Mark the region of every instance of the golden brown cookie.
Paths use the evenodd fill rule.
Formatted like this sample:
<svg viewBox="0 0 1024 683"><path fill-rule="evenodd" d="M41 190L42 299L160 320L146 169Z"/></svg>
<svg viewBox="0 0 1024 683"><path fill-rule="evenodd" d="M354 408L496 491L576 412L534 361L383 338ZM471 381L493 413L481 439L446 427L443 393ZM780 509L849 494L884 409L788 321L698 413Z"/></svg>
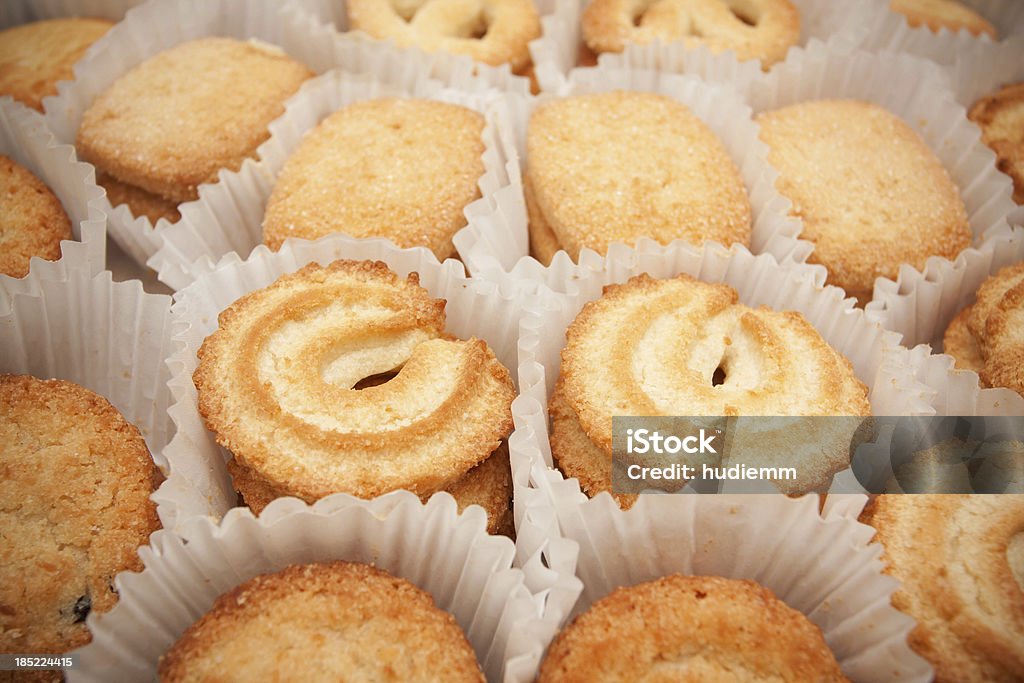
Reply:
<svg viewBox="0 0 1024 683"><path fill-rule="evenodd" d="M160 662L158 672L161 683L179 683L230 679L242 681L274 680L283 682L320 680L377 681L402 681L430 683L485 682L474 652L454 616L436 607L430 595L407 581L365 564L335 562L290 566L278 572L257 576L218 598L209 612L187 629Z"/></svg>
<svg viewBox="0 0 1024 683"><path fill-rule="evenodd" d="M966 307L951 322L944 335L943 351L954 358L957 369L980 372L984 365L984 358L980 346L968 327L967 320L971 313L971 307Z"/></svg>
<svg viewBox="0 0 1024 683"><path fill-rule="evenodd" d="M560 378L550 404L552 452L566 476L577 477L588 495L611 490L612 416L703 416L758 415L767 416L870 415L867 387L856 377L849 361L831 347L799 313L750 308L738 303L737 292L725 285L708 284L685 275L658 281L643 273L623 284L606 286L602 297L585 305L567 330ZM834 473L849 465L849 448L856 421L837 421L835 433L819 433L805 442L816 444L812 454L795 451L796 435L786 429L782 435L763 434L762 439L780 438L786 464L799 463L797 481L778 484L801 492L826 486ZM776 466L780 463L764 461L757 465Z"/></svg>
<svg viewBox="0 0 1024 683"><path fill-rule="evenodd" d="M760 114L761 139L769 145L769 161L780 173L776 186L793 203L792 214L803 220L802 238L816 243L810 260L829 269L829 283L842 287L863 305L871 300L876 277L895 279L902 263L922 270L929 255L953 259L970 244L972 236L960 194L943 165L916 132L895 115L872 103L850 100L825 100L804 102Z"/></svg>
<svg viewBox="0 0 1024 683"><path fill-rule="evenodd" d="M48 260L60 259L60 241L72 239L71 223L61 203L45 184L29 171L6 156L0 155L0 273L18 278L28 275L31 257L36 256Z"/></svg>
<svg viewBox="0 0 1024 683"><path fill-rule="evenodd" d="M148 499L160 478L141 435L106 399L71 382L0 374L0 510L0 530L4 558L0 565L0 653L62 653L89 642L90 634L84 622L89 611L107 612L118 600L112 581L120 571L142 569L137 550L159 526L154 504Z"/></svg>
<svg viewBox="0 0 1024 683"><path fill-rule="evenodd" d="M891 0L891 9L905 16L910 27L927 26L933 33L945 28L955 33L964 29L977 36L984 34L994 39L998 38L996 28L981 15L957 0Z"/></svg>
<svg viewBox="0 0 1024 683"><path fill-rule="evenodd" d="M554 639L541 666L537 683L559 683L659 681L685 683L709 681L847 682L819 628L803 614L787 606L768 589L752 581L709 576L684 576L676 574L617 590L591 605Z"/></svg>
<svg viewBox="0 0 1024 683"><path fill-rule="evenodd" d="M326 268L313 264L245 296L220 314L218 330L203 342L194 378L202 416L220 444L234 454L236 465L249 469L268 489L312 502L332 493L343 492L370 498L395 489L407 489L424 497L450 486L493 453L512 428L510 405L515 393L509 373L482 339L458 340L443 335L445 301L432 299L414 274L404 281L379 262L337 261ZM360 389L362 379L386 373L395 375L384 383Z"/></svg>
<svg viewBox="0 0 1024 683"><path fill-rule="evenodd" d="M561 248L557 237L546 221L537 204L533 193L532 184L527 174L523 176L523 186L525 205L527 211L529 242L529 254L546 266L550 264L554 256Z"/></svg>
<svg viewBox="0 0 1024 683"><path fill-rule="evenodd" d="M885 571L901 582L900 590L892 596L893 605L915 619L918 624L909 637L910 646L935 667L936 683L998 681L1019 681L1024 665L1024 495L880 495L863 513L861 520L878 530L877 540L884 546Z"/></svg>
<svg viewBox="0 0 1024 683"><path fill-rule="evenodd" d="M483 174L483 116L467 108L434 100L388 98L354 103L334 113L309 132L283 167L268 202L263 227L263 241L275 250L289 237L313 239L338 231L358 238L387 237L401 247L426 246L441 260L454 254L453 235L466 224L464 207L481 195L476 183Z"/></svg>
<svg viewBox="0 0 1024 683"><path fill-rule="evenodd" d="M165 199L134 186L119 182L111 176L98 170L95 182L106 190L108 200L113 207L127 205L133 216L138 217L143 216L147 218L154 224L162 218L174 223L181 219L177 202Z"/></svg>
<svg viewBox="0 0 1024 683"><path fill-rule="evenodd" d="M1013 199L1019 204L1024 204L1024 83L1008 84L995 93L982 98L973 105L969 111L968 117L982 129L982 141L992 149L997 157L997 168L1012 178L1014 185Z"/></svg>
<svg viewBox="0 0 1024 683"><path fill-rule="evenodd" d="M528 43L542 34L537 10L531 0L420 0L393 2L389 0L349 0L347 4L348 19L352 29L362 31L377 39L392 40L400 47L417 47L427 52L444 52L469 56L474 60L493 65L509 63L514 72L523 73L531 64Z"/></svg>
<svg viewBox="0 0 1024 683"><path fill-rule="evenodd" d="M800 36L800 15L791 0L592 0L582 14L582 32L585 43L595 52L622 52L627 45L680 41L689 49L705 46L715 53L733 50L739 60L760 59L765 69L784 58L788 49L797 44Z"/></svg>
<svg viewBox="0 0 1024 683"><path fill-rule="evenodd" d="M0 32L0 95L8 95L39 111L43 111L42 98L57 94L56 84L61 81L74 79L73 65L79 61L89 47L106 33L113 23L104 19L75 17L44 20L18 26Z"/></svg>
<svg viewBox="0 0 1024 683"><path fill-rule="evenodd" d="M751 233L751 207L740 173L717 136L686 107L670 97L650 93L618 91L606 93L568 97L541 104L531 114L527 135L528 160L527 177L534 206L560 245L575 260L584 246L604 254L611 242L634 243L643 236L665 244L679 238L695 244L711 241L749 245ZM534 226L533 233L546 232Z"/></svg>
<svg viewBox="0 0 1024 683"><path fill-rule="evenodd" d="M488 519L487 532L493 534L513 535L514 529L510 502L512 486L507 443L503 441L501 446L489 457L444 489L454 497L460 512L475 504L484 508ZM258 515L275 499L292 495L285 491L274 489L253 470L231 459L226 465L235 488L241 496L244 504Z"/></svg>
<svg viewBox="0 0 1024 683"><path fill-rule="evenodd" d="M76 143L83 158L119 181L176 203L197 199L197 185L215 181L221 169L237 170L269 136L268 124L284 112L284 103L313 72L272 45L215 37L186 42L150 58L117 79L85 112Z"/></svg>

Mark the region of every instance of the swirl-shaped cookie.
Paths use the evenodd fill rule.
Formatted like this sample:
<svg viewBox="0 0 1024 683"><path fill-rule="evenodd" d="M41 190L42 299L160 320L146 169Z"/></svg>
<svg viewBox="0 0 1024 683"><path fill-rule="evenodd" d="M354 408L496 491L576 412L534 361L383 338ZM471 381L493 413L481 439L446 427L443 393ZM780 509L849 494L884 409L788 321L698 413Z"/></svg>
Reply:
<svg viewBox="0 0 1024 683"><path fill-rule="evenodd" d="M766 588L754 582L710 576L684 576L675 574L637 585L620 588L593 604L554 639L539 672L538 683L559 683L659 681L687 682L710 681L814 681L819 683L847 681L819 628L801 613L785 604Z"/></svg>
<svg viewBox="0 0 1024 683"><path fill-rule="evenodd" d="M349 0L347 4L348 18L352 29L363 31L375 38L393 40L401 47L417 47L428 52L439 51L469 56L475 60L493 65L509 63L514 72L521 73L530 66L528 43L541 35L541 27L538 13L531 0Z"/></svg>
<svg viewBox="0 0 1024 683"><path fill-rule="evenodd" d="M595 52L622 52L627 44L645 44L660 40L664 42L682 41L689 50L704 45L714 52L734 50L740 60L759 59L765 68L785 58L788 49L799 41L800 33L800 15L791 0L593 0L584 11L582 18L582 31L585 42Z"/></svg>
<svg viewBox="0 0 1024 683"><path fill-rule="evenodd" d="M885 548L886 572L901 582L900 590L892 596L893 605L918 621L908 640L911 646L935 667L936 683L969 683L985 681L1019 681L1024 668L1024 495L918 495L880 495L865 511L861 519L878 530L877 538Z"/></svg>
<svg viewBox="0 0 1024 683"><path fill-rule="evenodd" d="M612 450L612 416L784 416L871 415L866 386L856 377L848 360L830 347L800 313L750 308L737 303L737 292L727 286L704 283L686 275L660 281L642 273L624 284L607 286L601 298L586 305L567 330L560 379L550 403L552 452L566 475L577 477L589 495L610 489L610 465ZM835 472L848 465L853 422L838 421L836 431L803 440L817 445L806 458L790 452L788 458L800 458L799 475L793 490L813 490L827 484ZM788 432L780 435L788 453L801 437Z"/></svg>
<svg viewBox="0 0 1024 683"><path fill-rule="evenodd" d="M1002 269L984 282L978 290L975 304L965 309L952 321L945 334L944 350L956 359L958 368L977 371L983 384L988 387L1006 387L1024 395L1024 262Z"/></svg>
<svg viewBox="0 0 1024 683"><path fill-rule="evenodd" d="M457 340L443 334L445 301L431 299L414 274L402 281L381 262L338 261L325 268L312 264L240 299L219 315L219 329L202 343L194 381L199 393L199 410L219 443L233 453L236 464L249 472L257 492L296 496L311 502L334 492L345 492L367 498L400 488L425 496L453 485L496 450L512 428L510 406L515 391L508 372L482 339ZM382 383L361 381L381 374L395 375Z"/></svg>

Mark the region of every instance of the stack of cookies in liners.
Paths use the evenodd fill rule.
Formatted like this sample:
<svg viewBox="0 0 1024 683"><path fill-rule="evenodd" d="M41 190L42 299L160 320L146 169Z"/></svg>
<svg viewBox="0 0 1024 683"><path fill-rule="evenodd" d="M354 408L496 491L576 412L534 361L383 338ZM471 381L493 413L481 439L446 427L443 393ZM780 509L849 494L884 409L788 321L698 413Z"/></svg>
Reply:
<svg viewBox="0 0 1024 683"><path fill-rule="evenodd" d="M527 99L504 110L521 132L512 187L520 188L521 245L549 269L535 282L536 263L492 276L514 295L489 292L437 260L459 255L460 231L482 231L467 206L493 197L484 181L488 115L448 102L388 95L351 104L311 123L262 198L259 227L266 246L243 263L197 265L196 279L243 283L236 299L216 304L216 329L187 343L176 386L178 436L161 502L209 497L226 488L227 507L248 506L269 538L286 538L269 523L288 519L287 497L311 504L337 493L369 500L400 489L425 500L447 491L459 509L484 508L479 530L516 537L512 504L519 510L518 560L549 603L530 623L545 636L526 675L507 664L524 648L494 634L496 616L456 620L420 588L430 557L408 534L390 539L418 561L391 574L335 554L313 557L291 545L292 567L228 585L219 598L189 606L188 621L150 664L162 680L209 680L225 658L246 662L231 675L248 680L275 668L298 679L358 673L408 680L479 680L483 677L543 681L733 678L740 669L753 680L879 680L935 674L936 680L1017 680L1024 669L1024 509L1021 496L880 496L860 516L878 531L888 574L902 582L891 604L916 622L882 610L875 627L905 626L875 652L821 616L830 594L800 602L768 570L696 576L679 556L621 578L607 597L586 590L575 620L542 651L570 607L547 592L575 584L542 578L538 534L548 533L546 553L574 530L531 527L546 505L560 517L572 506L510 460L517 324L543 309L573 308L565 286L548 287L560 273L610 283L571 315L541 410L551 422L521 440L520 451L543 469L545 453L594 500L571 514L646 520L647 500L609 494L612 414L871 415L888 391L804 313L744 305L750 292L686 276L604 277L626 262L620 246L654 239L652 270L665 274L673 254L715 255L736 265L769 242L764 225L799 218L807 257L862 307L873 301L876 281L984 246L962 184L918 126L874 101L829 96L756 111L760 151L743 158L679 95L624 88ZM13 542L0 617L3 652L63 652L89 641L88 625L110 635L130 609L114 610L105 626L96 616L118 600L117 572L142 568L134 552L159 525L150 495L163 479L138 432L105 398L62 379L3 376L3 500L2 533ZM262 40L220 36L213 29L112 74L84 112L74 140L79 157L93 164L110 202L154 223L179 221L182 203L205 201L199 187L243 177L289 102L300 100L315 67ZM593 0L582 13L578 54L612 52L657 39L758 60L766 72L800 42L801 3L778 0L630 3ZM414 8L362 0L346 4L347 28L428 52L448 51L531 74L530 42L543 32L537 9L527 2L425 3ZM1019 267L994 271L946 333L946 351L988 387L1023 392L1018 361L1023 341ZM54 85L111 24L72 18L17 27L0 34L0 89L33 108L61 105ZM71 227L58 199L27 170L4 158L0 262L11 277L25 277L30 256L54 260ZM1018 85L1004 84L968 112L1020 200L1024 162L1024 111ZM996 36L998 28L963 3L894 1L911 25ZM853 518L806 507L805 516L841 529L851 547L868 547ZM845 463L826 459L808 466L807 490L824 491ZM760 163L786 208L753 196L750 165ZM327 536L364 538L365 528L324 508ZM748 522L711 554L726 558L758 524ZM204 511L179 505L164 540ZM880 594L854 598L851 620L865 619ZM33 271L41 289L67 287L71 278ZM175 583L158 555L149 555L151 580ZM174 2L159 0L143 8L151 17L174 16ZM577 573L592 576L594 559L583 542ZM25 335L29 313L14 308L6 318ZM242 21L244 3L223 0L224 16ZM475 288L473 310L460 310L459 288ZM129 594L144 613L167 605ZM52 494L55 485L75 481L74 498ZM465 581L487 576L466 557ZM980 540L977 556L963 551L964 534ZM91 55L127 39L115 30ZM785 559L764 556L758 566L786 566ZM936 609L937 595L955 602L956 610ZM757 508L757 499L736 497L729 504ZM807 274L806 266L789 264L780 273ZM788 582L822 578L812 569ZM765 515L792 513L783 501ZM285 241L329 236L318 245ZM21 285L2 280L8 298Z"/></svg>

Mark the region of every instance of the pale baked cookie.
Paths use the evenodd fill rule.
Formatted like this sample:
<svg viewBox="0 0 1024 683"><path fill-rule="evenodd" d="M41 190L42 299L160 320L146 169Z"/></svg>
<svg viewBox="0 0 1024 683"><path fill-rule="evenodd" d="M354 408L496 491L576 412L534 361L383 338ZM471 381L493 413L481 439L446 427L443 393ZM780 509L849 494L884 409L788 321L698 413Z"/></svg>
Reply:
<svg viewBox="0 0 1024 683"><path fill-rule="evenodd" d="M688 108L670 97L648 93L620 91L569 97L539 105L531 115L527 135L528 162L526 183L530 188L531 214L541 214L544 224L530 227L537 247L537 235L551 233L575 261L584 246L604 254L612 242L634 243L643 236L665 244L679 238L695 244L711 241L749 245L751 234L751 207L741 175L719 138Z"/></svg>
<svg viewBox="0 0 1024 683"><path fill-rule="evenodd" d="M865 510L861 520L877 529L877 539L884 547L885 571L901 582L900 590L893 595L892 604L915 619L918 624L909 637L909 645L935 667L937 683L967 683L997 681L1019 681L1024 664L1024 495L933 495L881 495Z"/></svg>
<svg viewBox="0 0 1024 683"><path fill-rule="evenodd" d="M71 223L61 203L45 184L29 171L6 156L0 155L0 273L19 278L28 275L31 257L36 256L48 260L60 259L60 241L72 239Z"/></svg>
<svg viewBox="0 0 1024 683"><path fill-rule="evenodd" d="M1012 178L1014 185L1013 199L1019 204L1024 204L1024 82L1005 86L995 93L982 98L973 105L969 111L968 117L982 129L982 141L997 154L997 168Z"/></svg>
<svg viewBox="0 0 1024 683"><path fill-rule="evenodd" d="M236 480L239 467L248 472L254 487L239 478L239 488L250 496L291 495L313 502L331 493L344 492L366 498L403 488L423 497L454 485L495 451L512 430L510 406L515 393L509 373L482 339L458 340L444 335L444 301L432 299L414 274L402 280L380 262L337 261L327 268L312 264L240 299L219 315L219 329L203 342L194 379L199 395L199 409L218 442L233 453ZM367 386L361 380L380 375L394 375L383 383Z"/></svg>
<svg viewBox="0 0 1024 683"><path fill-rule="evenodd" d="M595 52L622 52L627 45L680 41L689 49L706 46L713 52L734 51L739 60L760 59L764 69L785 58L788 49L798 42L800 35L800 15L791 0L592 0L582 14L582 32L585 43Z"/></svg>
<svg viewBox="0 0 1024 683"><path fill-rule="evenodd" d="M710 681L847 682L819 628L804 615L786 605L768 589L752 581L709 576L684 576L676 574L617 590L591 605L554 639L541 666L537 683L624 683L638 681L670 681L684 683Z"/></svg>
<svg viewBox="0 0 1024 683"><path fill-rule="evenodd" d="M904 15L911 27L926 26L935 33L944 27L955 33L964 29L977 36L984 34L994 39L998 38L996 28L981 15L957 0L891 0L892 10Z"/></svg>
<svg viewBox="0 0 1024 683"><path fill-rule="evenodd" d="M96 183L106 190L108 200L113 208L123 204L127 205L132 214L137 217L144 216L154 224L162 218L174 223L181 219L178 209L178 203L153 194L134 186L120 182L108 174L98 171L96 175Z"/></svg>
<svg viewBox="0 0 1024 683"><path fill-rule="evenodd" d="M842 287L863 305L871 300L876 277L896 278L901 263L923 270L929 255L954 259L972 240L966 211L958 190L943 165L916 132L895 115L872 103L850 100L823 100L800 103L758 115L762 139L770 146L769 161L780 173L776 187L793 202L792 213L803 221L802 238L816 243L810 261L824 265L829 271L829 283Z"/></svg>
<svg viewBox="0 0 1024 683"><path fill-rule="evenodd" d="M477 61L492 65L509 64L514 72L523 73L531 65L528 43L541 35L541 26L537 10L531 0L347 0L347 12L351 29L362 31L377 39L393 40L399 47L416 47L428 52L443 52L468 56Z"/></svg>
<svg viewBox="0 0 1024 683"><path fill-rule="evenodd" d="M484 119L479 113L461 106L431 100L386 98L355 103L334 113L309 132L284 165L268 201L263 226L263 241L275 250L289 237L313 239L338 231L358 238L387 237L401 247L426 246L440 259L454 255L453 234L466 225L464 207L481 195L476 182L485 173L482 160Z"/></svg>
<svg viewBox="0 0 1024 683"><path fill-rule="evenodd" d="M736 291L725 285L708 284L685 275L658 281L643 273L623 284L606 286L602 297L585 305L567 331L559 380L550 402L552 453L565 475L578 478L584 491L591 496L611 490L612 416L706 416L751 415L783 416L870 415L867 388L855 375L850 362L831 347L799 313L741 306ZM798 481L778 484L801 492L827 486L835 472L848 466L852 431L839 420L834 433L823 430L803 441L816 444L812 454L803 454L793 447L802 440L794 431L761 435L765 452L779 451L788 466L798 463ZM620 504L630 504L630 497L619 497ZM775 438L781 439L776 450L770 445Z"/></svg>
<svg viewBox="0 0 1024 683"><path fill-rule="evenodd" d="M175 203L195 200L199 184L215 181L221 169L236 170L269 135L268 124L284 112L284 103L313 72L272 45L217 37L186 42L150 58L116 80L85 112L76 143L82 157L116 180Z"/></svg>
<svg viewBox="0 0 1024 683"><path fill-rule="evenodd" d="M74 78L73 65L79 61L89 47L106 33L113 24L109 20L78 17L44 20L18 26L0 32L0 95L8 95L39 111L43 111L42 98L57 94L56 83Z"/></svg>
<svg viewBox="0 0 1024 683"><path fill-rule="evenodd" d="M436 607L430 595L407 581L365 564L334 562L290 566L278 572L257 576L218 598L209 612L187 629L160 662L158 673L161 683L222 680L253 681L401 681L429 683L485 682L474 652L454 616Z"/></svg>
<svg viewBox="0 0 1024 683"><path fill-rule="evenodd" d="M0 536L3 540L3 560L0 564L0 653L62 653L89 642L90 634L84 622L89 611L105 612L113 607L118 598L112 582L117 572L142 569L137 550L159 526L154 504L148 499L160 478L140 433L106 399L71 382L0 374ZM59 672L49 672L49 680L62 680Z"/></svg>
<svg viewBox="0 0 1024 683"><path fill-rule="evenodd" d="M947 329L944 339L944 350L956 360L957 368L977 371L985 387L1006 387L1024 395L1024 262L1004 268L986 280L977 291L976 302L959 313Z"/></svg>

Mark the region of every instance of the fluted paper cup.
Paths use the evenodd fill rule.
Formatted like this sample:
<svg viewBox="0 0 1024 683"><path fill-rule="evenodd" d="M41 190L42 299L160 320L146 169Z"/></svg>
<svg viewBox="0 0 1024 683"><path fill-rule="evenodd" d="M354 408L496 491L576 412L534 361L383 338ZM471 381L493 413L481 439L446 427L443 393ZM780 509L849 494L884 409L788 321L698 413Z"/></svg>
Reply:
<svg viewBox="0 0 1024 683"><path fill-rule="evenodd" d="M41 115L8 97L0 97L0 152L27 169L48 186L60 202L70 220L74 241L65 240L60 243L61 257L56 263L34 257L30 262L30 272L45 271L49 277L62 277L70 269L83 269L93 274L101 271L105 266L106 221L102 209L104 190L95 184L93 167L78 161L73 146L58 143L46 128ZM0 282L6 282L9 288L17 287L7 275L0 275Z"/></svg>
<svg viewBox="0 0 1024 683"><path fill-rule="evenodd" d="M89 615L87 622L94 640L75 652L81 656L79 667L65 671L69 682L154 680L159 659L188 627L209 610L217 597L256 575L279 571L288 565L339 560L371 564L420 587L432 596L437 606L451 613L465 632L489 681L511 683L530 682L553 630L543 622L543 596L535 596L526 588L523 571L512 568L513 546L509 539L486 534L484 513L474 508L460 515L450 495L436 496L424 505L410 492L396 492L369 502L338 494L310 506L293 499L273 503L258 520L247 510L234 510L219 526L206 519L193 520L182 528L182 536L160 530L140 553L145 567L141 573L122 573L114 580L121 599L109 613Z"/></svg>
<svg viewBox="0 0 1024 683"><path fill-rule="evenodd" d="M193 268L206 269L227 253L235 252L245 257L262 242L262 226L266 205L282 167L302 142L304 135L332 113L353 103L381 97L400 97L433 99L471 108L484 116L482 165L485 173L476 181L482 196L464 208L468 223L455 240L463 259L470 262L479 245L490 244L520 257L527 253L525 227L521 226L519 236L507 217L523 211L519 169L515 147L508 133L502 95L478 82L463 84L466 90L454 90L411 71L403 82L390 84L370 75L331 71L309 81L287 102L285 113L270 125L270 138L258 147L255 159L247 160L237 172L222 172L218 183L200 187L200 200L181 206L182 220L161 232L161 247L148 261L161 280L178 290L193 282Z"/></svg>

